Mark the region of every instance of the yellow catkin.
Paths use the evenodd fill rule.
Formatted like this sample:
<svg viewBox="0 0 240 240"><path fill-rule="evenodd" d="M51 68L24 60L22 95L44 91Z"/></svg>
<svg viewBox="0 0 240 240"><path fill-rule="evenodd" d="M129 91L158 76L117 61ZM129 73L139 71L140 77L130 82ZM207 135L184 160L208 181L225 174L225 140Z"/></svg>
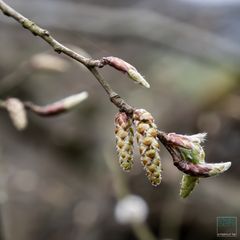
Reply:
<svg viewBox="0 0 240 240"><path fill-rule="evenodd" d="M115 127L116 145L116 149L118 154L119 162L119 163L123 170L128 171L132 168L133 162L133 135L132 120L131 118L127 116L127 114L123 112L119 112L115 117Z"/></svg>
<svg viewBox="0 0 240 240"><path fill-rule="evenodd" d="M159 145L157 137L157 133L158 133L157 127L154 122L154 120L151 114L144 109L136 109L133 116L135 126L136 128L137 140L141 157L141 162L147 174L147 176L152 185L156 186L160 184L161 182L161 164L159 152Z"/></svg>

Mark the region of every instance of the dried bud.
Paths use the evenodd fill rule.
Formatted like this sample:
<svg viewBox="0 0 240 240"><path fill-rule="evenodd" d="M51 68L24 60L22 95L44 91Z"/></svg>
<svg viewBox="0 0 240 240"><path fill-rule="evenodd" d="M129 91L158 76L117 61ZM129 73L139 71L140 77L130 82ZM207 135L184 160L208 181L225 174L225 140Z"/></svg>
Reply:
<svg viewBox="0 0 240 240"><path fill-rule="evenodd" d="M123 112L119 112L115 117L115 127L116 145L116 149L118 154L120 166L124 169L122 170L128 171L132 168L133 162L133 135L132 120L127 114Z"/></svg>
<svg viewBox="0 0 240 240"><path fill-rule="evenodd" d="M174 133L164 134L166 133L159 132L158 136L161 141L165 146L173 157L174 165L181 171L189 175L199 177L208 177L217 175L224 172L230 168L232 162L218 163L213 164L205 163L205 153L201 145L201 144L205 139L206 133L193 135L192 136L182 135Z"/></svg>
<svg viewBox="0 0 240 240"><path fill-rule="evenodd" d="M139 147L141 157L141 161L147 174L148 178L152 184L152 185L156 186L160 184L161 180L161 164L159 152L159 145L157 137L157 128L154 122L154 120L151 114L145 110L143 109L138 109L134 111L133 119L134 117L134 123L136 127L137 135L137 139Z"/></svg>
<svg viewBox="0 0 240 240"><path fill-rule="evenodd" d="M138 83L147 88L150 88L150 85L145 79L137 70L137 69L128 63L121 59L116 57L112 57L112 56L110 57L104 57L103 59L104 63L109 65L113 67L118 70L128 74L129 77L134 81Z"/></svg>
<svg viewBox="0 0 240 240"><path fill-rule="evenodd" d="M5 106L14 125L18 130L22 130L26 128L27 124L27 118L26 111L22 102L19 100L15 98L10 98L5 101Z"/></svg>
<svg viewBox="0 0 240 240"><path fill-rule="evenodd" d="M184 198L188 197L193 190L195 186L199 183L199 178L184 174L181 181L180 194L181 197Z"/></svg>

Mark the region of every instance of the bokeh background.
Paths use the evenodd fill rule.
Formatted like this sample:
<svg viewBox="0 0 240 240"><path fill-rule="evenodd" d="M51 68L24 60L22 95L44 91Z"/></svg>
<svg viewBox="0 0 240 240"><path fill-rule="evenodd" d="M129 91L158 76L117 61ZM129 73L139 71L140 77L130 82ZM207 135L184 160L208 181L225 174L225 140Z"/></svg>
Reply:
<svg viewBox="0 0 240 240"><path fill-rule="evenodd" d="M0 14L0 99L11 96L43 105L84 90L89 92L89 98L75 110L62 116L51 118L41 118L29 113L29 127L20 133L13 126L6 111L1 110L0 119L0 239L19 240L54 240L165 239L216 239L216 218L220 216L231 216L240 217L240 80L240 29L240 0L234 0L133 0L129 1L93 0L6 0L10 5L42 26L48 29L55 38L83 54L88 54L95 58L112 55L120 57L131 63L144 75L151 85L151 89L145 89L128 80L126 76L108 67L100 70L116 91L133 106L146 109L152 113L160 129L169 132L192 134L199 132L208 132L208 140L205 147L208 162L232 161L232 167L225 173L217 177L202 180L188 199L182 200L179 196L179 185L182 174L174 167L170 155L162 148L163 180L159 188L152 187L147 180L142 169L137 151L133 170L129 173L123 173L118 165L114 144L114 116L117 110L109 101L104 91L90 73L79 64L66 57L56 55L44 41L28 32L12 19ZM146 222L139 224L123 224L115 212L118 201L127 194L138 195L149 208L145 210ZM124 207L121 212L128 214Z"/></svg>

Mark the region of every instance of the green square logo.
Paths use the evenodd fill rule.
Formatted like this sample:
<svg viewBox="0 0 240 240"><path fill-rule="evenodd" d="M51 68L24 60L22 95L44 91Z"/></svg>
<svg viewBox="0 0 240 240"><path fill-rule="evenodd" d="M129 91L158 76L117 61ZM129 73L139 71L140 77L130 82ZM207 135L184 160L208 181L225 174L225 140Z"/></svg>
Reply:
<svg viewBox="0 0 240 240"><path fill-rule="evenodd" d="M233 216L220 216L222 217L217 217L217 237L237 237L237 217Z"/></svg>

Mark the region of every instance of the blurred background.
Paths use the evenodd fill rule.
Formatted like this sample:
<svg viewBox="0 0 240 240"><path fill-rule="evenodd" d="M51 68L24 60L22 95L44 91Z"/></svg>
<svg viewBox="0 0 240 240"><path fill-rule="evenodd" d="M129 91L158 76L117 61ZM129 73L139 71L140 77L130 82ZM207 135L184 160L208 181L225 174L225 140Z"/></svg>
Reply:
<svg viewBox="0 0 240 240"><path fill-rule="evenodd" d="M124 75L108 67L100 70L116 91L133 106L146 109L152 113L160 129L169 132L192 134L199 132L208 132L208 139L205 145L208 162L232 161L232 167L225 173L217 177L202 179L189 198L182 200L179 196L179 190L182 173L173 166L170 155L162 148L163 181L159 187L152 187L145 176L136 150L134 169L129 173L124 173L120 168L115 150L114 119L117 109L109 101L104 91L90 73L79 64L66 57L58 55L42 40L28 32L12 19L0 14L0 99L10 96L44 105L84 90L89 92L89 98L75 110L62 116L51 118L41 118L29 113L29 127L20 133L13 126L6 111L1 110L0 121L0 239L19 240L74 240L145 239L149 240L160 239L170 240L185 239L216 239L216 218L223 216L240 216L240 123L240 28L240 0L133 0L129 1L93 0L6 0L6 2L23 14L50 31L53 37L82 54L88 54L95 58L106 56L118 56L135 66L146 78L151 85L149 90L133 83ZM120 202L123 197L128 201Z"/></svg>

